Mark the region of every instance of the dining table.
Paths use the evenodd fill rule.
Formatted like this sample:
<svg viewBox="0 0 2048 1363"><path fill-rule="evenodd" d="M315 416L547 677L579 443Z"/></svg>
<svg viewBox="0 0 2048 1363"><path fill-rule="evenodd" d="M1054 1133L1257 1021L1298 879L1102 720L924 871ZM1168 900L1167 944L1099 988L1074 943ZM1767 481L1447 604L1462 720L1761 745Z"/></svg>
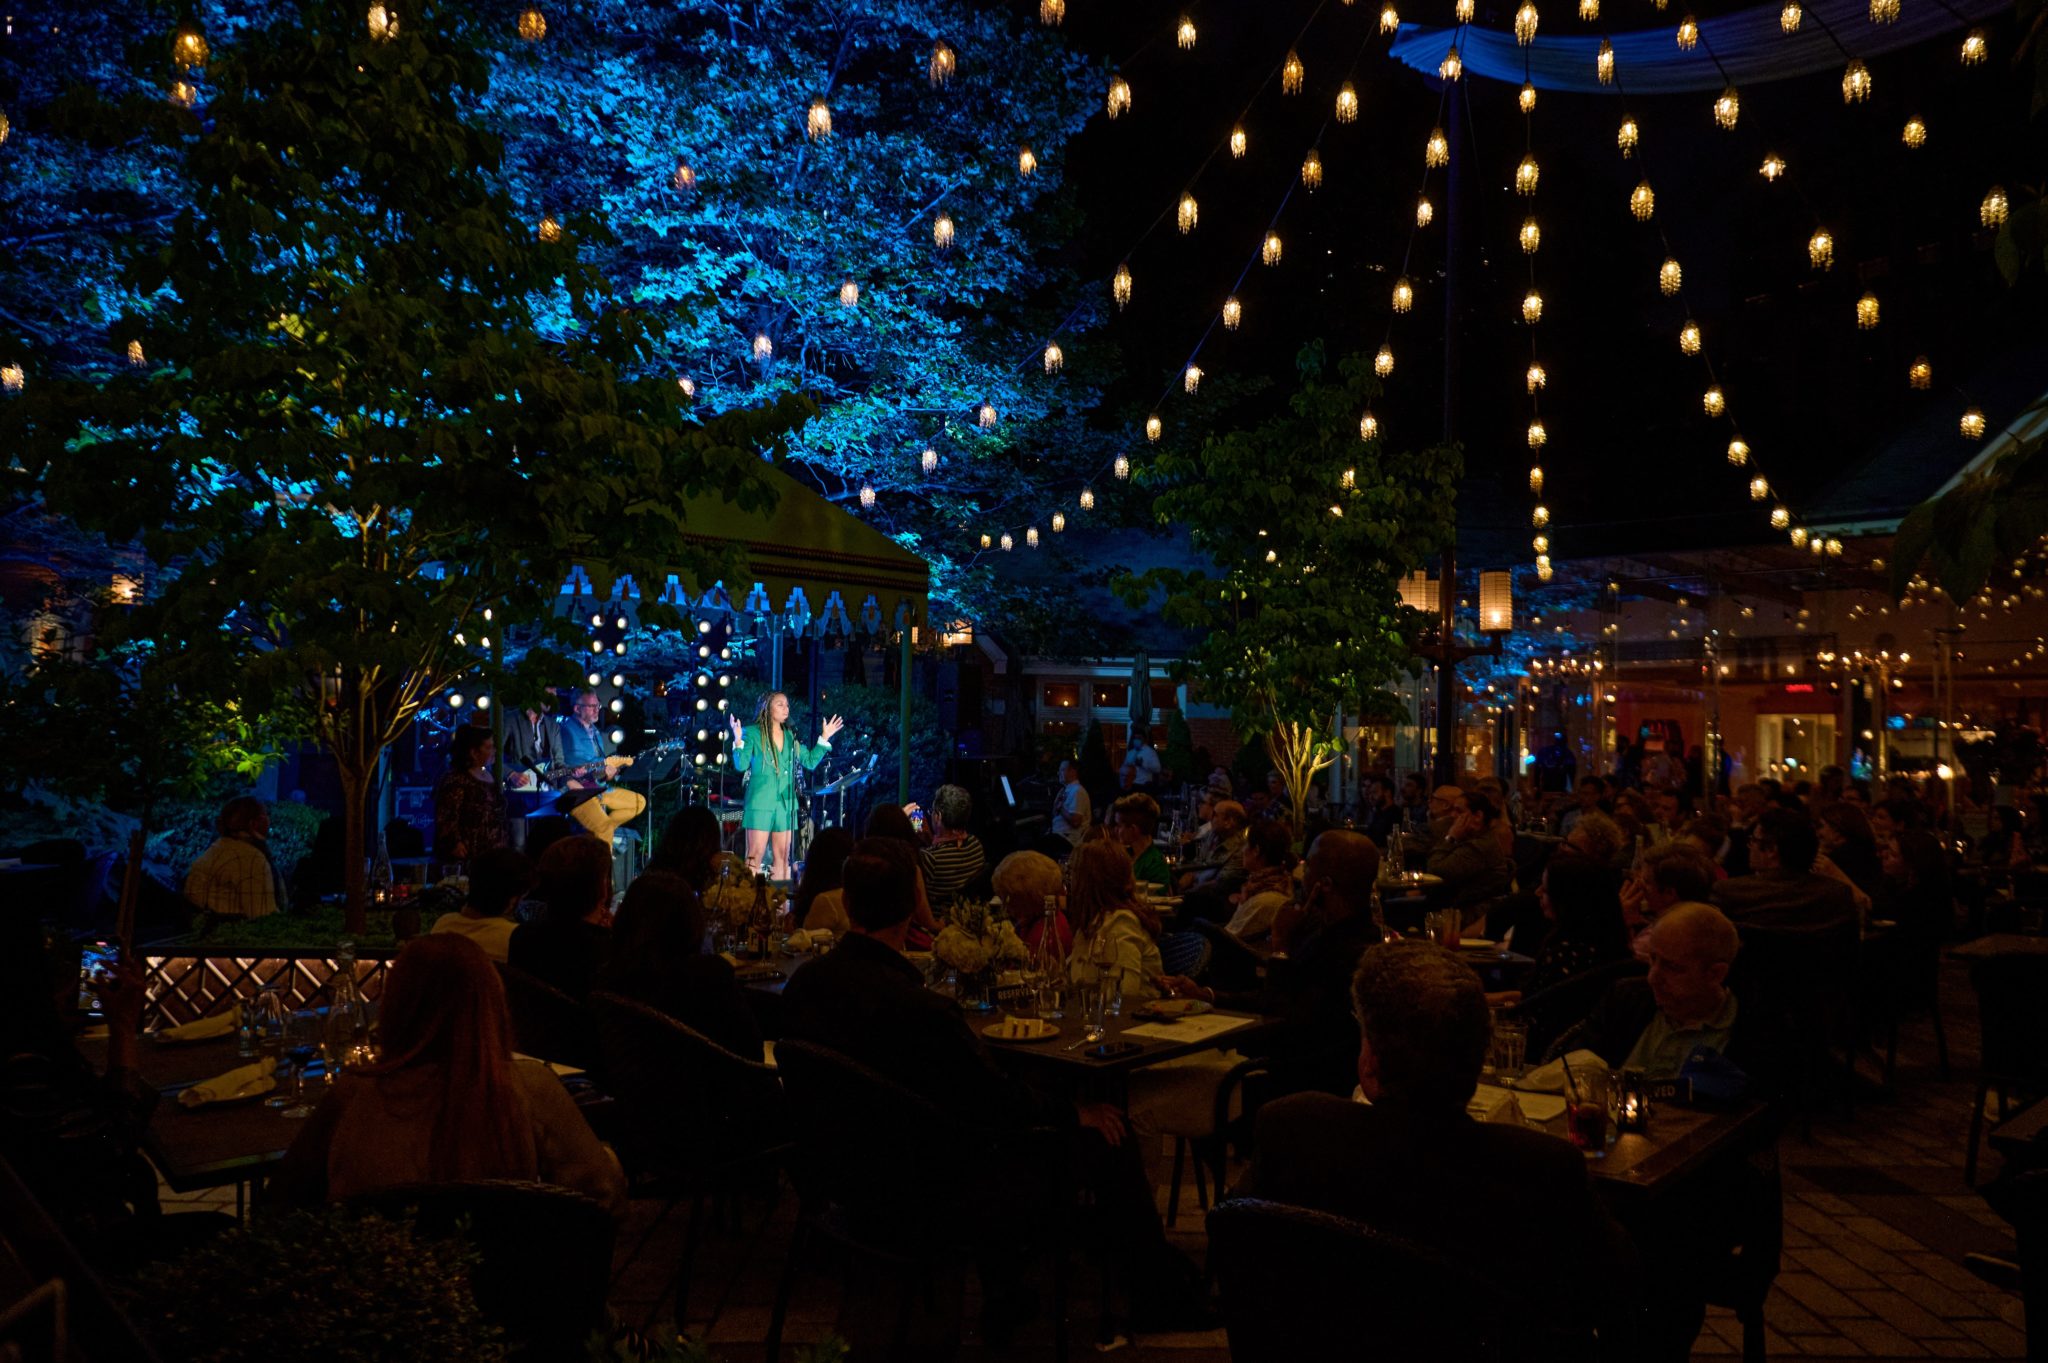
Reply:
<svg viewBox="0 0 2048 1363"><path fill-rule="evenodd" d="M249 1186L264 1179L282 1159L304 1120L283 1117L260 1097L188 1108L177 1102L177 1095L191 1086L256 1061L239 1055L233 1034L189 1043L160 1042L145 1034L140 1043L137 1071L162 1096L143 1135L142 1148L172 1190L181 1194L234 1185L239 1209ZM97 1069L105 1066L105 1039L81 1039L80 1050ZM325 1081L316 1073L307 1080L307 1093L317 1100Z"/></svg>

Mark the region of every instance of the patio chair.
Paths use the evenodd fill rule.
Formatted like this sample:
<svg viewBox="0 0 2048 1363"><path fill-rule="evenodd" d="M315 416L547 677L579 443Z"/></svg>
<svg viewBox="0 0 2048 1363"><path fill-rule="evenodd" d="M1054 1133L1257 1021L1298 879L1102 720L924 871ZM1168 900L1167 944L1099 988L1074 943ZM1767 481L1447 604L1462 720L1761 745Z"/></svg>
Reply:
<svg viewBox="0 0 2048 1363"><path fill-rule="evenodd" d="M2042 1039L2048 1036L2048 955L2009 954L1975 960L1969 973L1977 995L1980 1025L1980 1055L1978 1079L1974 1092L1964 1171L1965 1182L1975 1187L1979 1145L1984 1131L1986 1099L1995 1091L2002 1120L2010 1114L2013 1094L2039 1095L2048 1091L2048 1053L2043 1050Z"/></svg>

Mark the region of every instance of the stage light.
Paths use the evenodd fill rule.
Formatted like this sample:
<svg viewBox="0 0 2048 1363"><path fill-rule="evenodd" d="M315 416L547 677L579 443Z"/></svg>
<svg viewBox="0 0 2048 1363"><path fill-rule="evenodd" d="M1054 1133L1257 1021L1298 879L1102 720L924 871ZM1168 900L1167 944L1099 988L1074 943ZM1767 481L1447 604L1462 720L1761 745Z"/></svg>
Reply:
<svg viewBox="0 0 2048 1363"><path fill-rule="evenodd" d="M459 709L465 704L465 698L460 692L450 692L447 698L447 702L451 709Z"/></svg>
<svg viewBox="0 0 2048 1363"><path fill-rule="evenodd" d="M621 615L614 620L615 627L622 630L626 628L628 623L626 618Z"/></svg>
<svg viewBox="0 0 2048 1363"><path fill-rule="evenodd" d="M625 733L623 729L619 728L614 728L609 735L610 741L614 744L618 744L623 742L625 738Z"/></svg>
<svg viewBox="0 0 2048 1363"><path fill-rule="evenodd" d="M475 701L475 705L478 710L486 710L490 708L491 704L491 698L488 694L478 696Z"/></svg>
<svg viewBox="0 0 2048 1363"><path fill-rule="evenodd" d="M614 674L611 679L611 685L616 688L622 688L625 684L625 679L622 674Z"/></svg>
<svg viewBox="0 0 2048 1363"><path fill-rule="evenodd" d="M595 687L601 684L601 675L594 671L587 674L586 681L589 686Z"/></svg>
<svg viewBox="0 0 2048 1363"><path fill-rule="evenodd" d="M623 700L619 698L614 698L609 703L609 707L612 713L617 714L622 714L625 707Z"/></svg>

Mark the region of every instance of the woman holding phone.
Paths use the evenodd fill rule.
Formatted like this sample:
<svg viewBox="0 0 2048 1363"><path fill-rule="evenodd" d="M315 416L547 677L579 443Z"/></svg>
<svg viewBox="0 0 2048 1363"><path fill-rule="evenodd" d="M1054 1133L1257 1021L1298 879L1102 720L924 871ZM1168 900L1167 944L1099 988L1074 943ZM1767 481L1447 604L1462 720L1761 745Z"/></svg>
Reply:
<svg viewBox="0 0 2048 1363"><path fill-rule="evenodd" d="M732 767L747 779L742 822L748 867L758 874L764 867L763 852L770 852L776 874L791 879L791 839L797 820L795 774L798 764L806 771L815 770L829 751L832 737L843 728L843 719L835 714L822 724L817 745L805 746L787 729L791 703L785 693L774 691L763 696L754 724L742 726L737 716L729 716L733 747Z"/></svg>

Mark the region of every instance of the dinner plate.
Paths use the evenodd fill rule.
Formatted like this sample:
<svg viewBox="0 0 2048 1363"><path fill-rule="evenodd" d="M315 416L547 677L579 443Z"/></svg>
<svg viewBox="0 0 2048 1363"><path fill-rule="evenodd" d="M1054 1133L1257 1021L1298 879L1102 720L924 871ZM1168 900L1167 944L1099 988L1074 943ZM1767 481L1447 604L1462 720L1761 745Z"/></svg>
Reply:
<svg viewBox="0 0 2048 1363"><path fill-rule="evenodd" d="M1002 1019L985 1025L981 1030L984 1037L989 1040L1006 1044L1024 1045L1037 1044L1054 1039L1061 1034L1061 1028L1056 1024L1040 1022L1047 1030L1038 1035L1023 1037L1005 1036L1001 1034Z"/></svg>
<svg viewBox="0 0 2048 1363"><path fill-rule="evenodd" d="M1150 1001L1140 1006L1135 1012L1138 1016L1172 1021L1180 1018L1198 1015L1210 1011L1212 1006L1208 1001L1194 998L1170 998Z"/></svg>

